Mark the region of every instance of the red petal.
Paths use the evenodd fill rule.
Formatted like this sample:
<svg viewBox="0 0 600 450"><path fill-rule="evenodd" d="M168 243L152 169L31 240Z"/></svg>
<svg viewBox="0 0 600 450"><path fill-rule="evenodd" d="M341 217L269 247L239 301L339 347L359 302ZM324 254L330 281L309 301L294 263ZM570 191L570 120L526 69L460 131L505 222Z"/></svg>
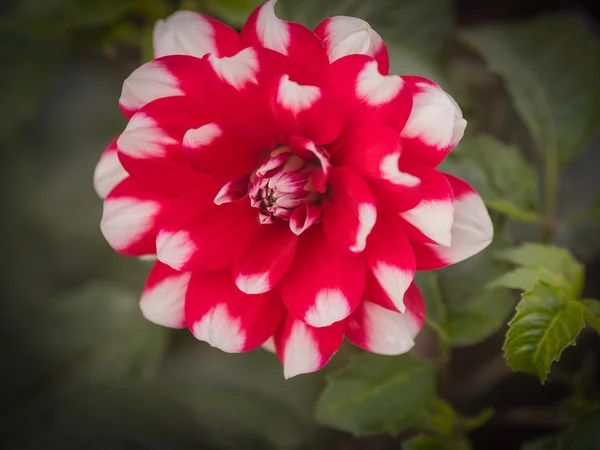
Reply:
<svg viewBox="0 0 600 450"><path fill-rule="evenodd" d="M396 75L384 76L379 71L377 61L366 55L350 55L341 58L331 64L328 73L327 87L343 105L345 113L345 130L351 130L358 126L368 123L378 123L388 125L398 132L403 128L409 116L412 106L412 93L402 78Z"/></svg>
<svg viewBox="0 0 600 450"><path fill-rule="evenodd" d="M429 80L419 77L403 77L413 92L413 108L407 123L401 134L407 155L436 167L458 143L463 136L467 121L463 119L462 112L456 102L436 84Z"/></svg>
<svg viewBox="0 0 600 450"><path fill-rule="evenodd" d="M299 235L316 223L321 217L323 209L321 204L308 204L304 202L296 208L291 215L289 221L290 229L294 234Z"/></svg>
<svg viewBox="0 0 600 450"><path fill-rule="evenodd" d="M357 305L363 294L366 271L363 258L359 255L342 255L335 251L328 243L322 230L318 227L311 227L311 229L301 235L294 262L280 283L280 288L283 300L289 311L308 324L317 327L326 327L347 317Z"/></svg>
<svg viewBox="0 0 600 450"><path fill-rule="evenodd" d="M136 256L152 254L156 253L155 241L157 230L157 221L169 204L168 200L151 193L143 186L137 183L129 177L124 180L114 188L104 201L104 207L100 227L105 238L116 251L125 255Z"/></svg>
<svg viewBox="0 0 600 450"><path fill-rule="evenodd" d="M297 319L293 315L288 314L282 327L275 335L275 343L277 352L284 366L284 377L288 379L300 374L314 372L325 366L341 345L346 327L346 321L339 322L327 327L318 328L312 327Z"/></svg>
<svg viewBox="0 0 600 450"><path fill-rule="evenodd" d="M197 128L188 130L183 139L183 151L186 158L192 167L209 175L224 176L232 178L253 172L269 154L275 145L273 139L267 134L249 127L222 123L210 123Z"/></svg>
<svg viewBox="0 0 600 450"><path fill-rule="evenodd" d="M266 341L280 326L285 310L278 295L272 292L265 294L250 296L238 290L233 281L230 270L210 273L194 273L190 281L185 303L185 317L188 326L196 338L207 342L212 346L231 353L244 352L256 348Z"/></svg>
<svg viewBox="0 0 600 450"><path fill-rule="evenodd" d="M122 166L119 160L117 150L117 138L115 138L104 151L96 166L93 179L94 187L98 196L101 198L105 198L112 190L116 186L128 176L128 174Z"/></svg>
<svg viewBox="0 0 600 450"><path fill-rule="evenodd" d="M247 175L245 175L230 181L224 185L215 197L214 202L217 205L221 205L226 203L235 202L243 199L247 197L248 191L249 183Z"/></svg>
<svg viewBox="0 0 600 450"><path fill-rule="evenodd" d="M234 266L233 271L236 285L243 292L250 294L258 294L270 291L281 279L291 264L295 255L298 237L290 231L288 224L283 222L277 222L273 224L261 226L242 251Z"/></svg>
<svg viewBox="0 0 600 450"><path fill-rule="evenodd" d="M259 225L256 218L256 210L246 203L230 203L219 206L213 205L214 191L190 194L173 203L164 216L156 241L158 259L177 270L203 271L220 270L231 266L236 256Z"/></svg>
<svg viewBox="0 0 600 450"><path fill-rule="evenodd" d="M154 57L158 58L163 56L180 54L194 56L200 58L209 53L213 53L220 57L233 55L240 50L240 36L236 31L224 24L210 17L191 11L180 10L175 12L167 18L156 22L153 32L153 39Z"/></svg>
<svg viewBox="0 0 600 450"><path fill-rule="evenodd" d="M315 145L311 140L294 135L291 138L289 143L291 151L296 155L306 161L310 161L313 160L318 162L319 166L315 168L311 174L311 182L316 191L324 194L326 186L326 180L331 167L328 154L324 149Z"/></svg>
<svg viewBox="0 0 600 450"><path fill-rule="evenodd" d="M315 29L315 33L321 40L326 50L331 63L345 56L353 54L364 54L373 57L377 62L380 73L387 74L389 70L389 59L386 47L382 39L370 26L366 21L358 18L343 16L336 16L324 20Z"/></svg>
<svg viewBox="0 0 600 450"><path fill-rule="evenodd" d="M269 0L254 10L246 22L242 30L242 46L255 46L267 48L288 56L291 64L290 71L286 71L296 82L311 84L320 84L328 64L328 57L318 37L314 35L312 31L302 25L281 20L275 14L274 8L277 0Z"/></svg>
<svg viewBox="0 0 600 450"><path fill-rule="evenodd" d="M273 99L272 108L273 116L277 123L279 132L277 136L278 141L288 143L292 135L297 135L308 139L319 145L326 144L334 140L338 135L342 126L341 112L337 104L328 92L316 86L298 84L290 79L288 75L281 75L275 79L272 86L273 90L269 97Z"/></svg>
<svg viewBox="0 0 600 450"><path fill-rule="evenodd" d="M336 145L332 152L332 161L334 165L343 165L351 168L361 175L367 180L376 199L378 208L384 211L396 212L410 209L417 205L422 197L422 188L420 179L409 173L400 170L400 158L402 150L398 134L388 127L380 125L365 125L346 135Z"/></svg>
<svg viewBox="0 0 600 450"><path fill-rule="evenodd" d="M367 241L366 253L367 264L376 281L399 311L404 313L405 307L403 301L404 295L414 277L416 264L410 242L402 230L403 226L401 219L396 216L388 215L381 215Z"/></svg>
<svg viewBox="0 0 600 450"><path fill-rule="evenodd" d="M154 323L164 326L174 328L185 328L185 323L184 304L189 281L191 276L191 272L182 272L176 271L160 262L156 262L151 270L143 290L140 305L144 317Z"/></svg>
<svg viewBox="0 0 600 450"><path fill-rule="evenodd" d="M334 167L331 172L328 179L328 193L323 199L324 212L323 217L323 228L330 243L336 248L348 253L361 253L365 248L367 239L377 219L377 210L373 196L366 182L352 170L344 167Z"/></svg>
<svg viewBox="0 0 600 450"><path fill-rule="evenodd" d="M454 203L454 214L451 232L451 243L449 247L443 247L438 245L413 242L413 248L419 270L431 270L441 268L464 260L480 252L490 244L493 238L493 225L484 203L478 194L468 183L453 176L445 174L453 190L455 198Z"/></svg>

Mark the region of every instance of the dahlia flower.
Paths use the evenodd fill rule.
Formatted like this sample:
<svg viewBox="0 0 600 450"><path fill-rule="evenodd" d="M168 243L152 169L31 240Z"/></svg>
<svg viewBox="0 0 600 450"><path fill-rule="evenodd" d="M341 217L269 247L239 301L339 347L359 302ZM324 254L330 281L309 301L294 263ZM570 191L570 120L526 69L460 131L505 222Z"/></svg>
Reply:
<svg viewBox="0 0 600 450"><path fill-rule="evenodd" d="M312 31L302 25L281 20L274 14L276 0L270 0L253 11L240 33L215 20L195 12L180 11L157 23L154 32L154 59L135 70L124 82L119 106L130 122L103 154L95 171L95 187L104 202L101 230L109 244L122 255L156 257L141 297L141 310L148 320L167 327L188 327L195 337L226 352L246 352L262 345L275 351L283 363L285 378L323 368L345 339L367 351L392 355L409 351L424 321L423 297L413 280L415 271L436 269L464 260L485 248L492 239L492 224L481 198L468 183L435 169L462 137L466 123L456 102L434 82L415 76L388 75L388 53L380 36L362 19L340 16L326 19Z"/></svg>

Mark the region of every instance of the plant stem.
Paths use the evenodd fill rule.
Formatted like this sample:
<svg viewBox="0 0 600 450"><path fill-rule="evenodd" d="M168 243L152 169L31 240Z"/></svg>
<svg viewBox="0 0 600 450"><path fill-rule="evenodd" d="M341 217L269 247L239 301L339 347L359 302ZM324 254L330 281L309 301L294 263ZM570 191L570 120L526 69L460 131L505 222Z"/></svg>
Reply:
<svg viewBox="0 0 600 450"><path fill-rule="evenodd" d="M558 169L557 153L554 147L550 149L546 150L544 157L544 163L542 179L543 201L543 219L541 233L541 239L542 243L549 244L553 242L555 236L556 228L557 189Z"/></svg>

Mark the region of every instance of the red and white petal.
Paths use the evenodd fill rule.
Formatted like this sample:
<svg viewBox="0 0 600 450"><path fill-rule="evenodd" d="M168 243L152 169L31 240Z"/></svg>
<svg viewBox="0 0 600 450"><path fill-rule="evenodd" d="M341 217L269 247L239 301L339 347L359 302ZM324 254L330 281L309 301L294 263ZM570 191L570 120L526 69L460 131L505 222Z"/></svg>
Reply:
<svg viewBox="0 0 600 450"><path fill-rule="evenodd" d="M451 186L444 174L424 164L411 164L411 172L421 180L423 197L420 203L410 210L400 213L400 217L405 221L404 230L412 241L436 244L448 247L452 244L452 230L455 208L453 191Z"/></svg>
<svg viewBox="0 0 600 450"><path fill-rule="evenodd" d="M261 226L242 251L233 266L233 272L236 286L243 292L247 294L259 294L270 291L278 283L290 266L294 258L299 237L290 231L288 224L281 222L277 222L273 224Z"/></svg>
<svg viewBox="0 0 600 450"><path fill-rule="evenodd" d="M289 311L307 324L316 327L326 327L347 317L356 307L361 300L364 289L366 268L362 255L347 255L341 254L330 245L320 227L313 227L300 236L295 258L293 263L280 283L280 291L284 302Z"/></svg>
<svg viewBox="0 0 600 450"><path fill-rule="evenodd" d="M335 248L348 253L361 253L365 248L367 239L377 220L377 210L374 198L366 182L355 172L345 167L334 167L328 177L328 193L323 199L323 227L328 240Z"/></svg>
<svg viewBox="0 0 600 450"><path fill-rule="evenodd" d="M100 227L105 238L112 248L125 255L138 256L156 253L155 241L157 230L157 222L161 214L168 206L168 200L157 196L149 192L145 187L140 185L129 177L115 187L105 199Z"/></svg>
<svg viewBox="0 0 600 450"><path fill-rule="evenodd" d="M188 55L200 58L210 52L220 57L233 55L240 50L240 37L236 31L224 24L210 17L191 11L181 10L175 12L167 18L156 22L153 32L153 46L155 58L170 55Z"/></svg>
<svg viewBox="0 0 600 450"><path fill-rule="evenodd" d="M315 33L321 40L326 50L331 63L345 56L353 54L364 54L373 57L377 62L380 73L387 74L389 70L389 59L387 49L381 37L370 26L366 21L358 18L343 16L336 16L324 20L315 29Z"/></svg>
<svg viewBox="0 0 600 450"><path fill-rule="evenodd" d="M272 292L264 294L248 296L235 287L230 271L226 270L221 272L203 273L194 273L189 283L185 303L185 317L187 325L195 337L225 352L234 353L249 351L261 345L279 328L284 316L285 310L281 301L277 294Z"/></svg>
<svg viewBox="0 0 600 450"><path fill-rule="evenodd" d="M299 136L293 135L289 142L290 148L293 153L306 161L314 160L314 161L318 162L318 166L314 168L311 174L311 182L315 190L320 193L324 193L326 188L326 179L331 168L331 164L329 160L329 156L326 150L321 147L316 146L314 142L310 140Z"/></svg>
<svg viewBox="0 0 600 450"><path fill-rule="evenodd" d="M412 157L436 167L462 138L467 122L463 117L462 112L455 100L440 87L431 81L420 77L403 77L413 91L413 107L409 118L401 134L406 152Z"/></svg>
<svg viewBox="0 0 600 450"><path fill-rule="evenodd" d="M248 182L248 176L244 175L228 182L222 187L215 197L214 202L217 205L239 201L247 196L249 187Z"/></svg>
<svg viewBox="0 0 600 450"><path fill-rule="evenodd" d="M94 187L97 194L100 198L104 199L112 190L116 186L128 176L128 174L122 166L118 158L117 147L117 138L115 138L105 150L97 164L94 172L93 181Z"/></svg>
<svg viewBox="0 0 600 450"><path fill-rule="evenodd" d="M277 352L275 344L274 336L270 336L261 346L262 348L267 351L276 354Z"/></svg>
<svg viewBox="0 0 600 450"><path fill-rule="evenodd" d="M422 191L421 180L414 175L400 169L400 161L402 150L400 138L396 132L387 126L373 124L363 126L345 135L336 145L332 152L332 164L349 167L361 175L367 180L376 199L378 208L382 210L395 212L408 210L416 206L422 200Z"/></svg>
<svg viewBox="0 0 600 450"><path fill-rule="evenodd" d="M413 243L417 264L417 270L431 270L441 268L464 260L480 252L490 244L493 238L493 224L483 201L474 189L466 182L449 174L445 174L453 189L455 198L454 205L454 218L451 230L451 245L447 247L429 244Z"/></svg>
<svg viewBox="0 0 600 450"><path fill-rule="evenodd" d="M274 146L274 140L267 134L244 125L234 125L222 123L209 123L198 128L188 130L183 138L183 151L186 158L192 167L209 175L224 176L232 178L247 174L255 170L267 157Z"/></svg>
<svg viewBox="0 0 600 450"><path fill-rule="evenodd" d="M308 229L313 225L318 222L321 217L323 210L322 204L308 204L303 201L292 213L289 222L290 230L298 236Z"/></svg>
<svg viewBox="0 0 600 450"><path fill-rule="evenodd" d="M127 117L131 117L137 111L145 105L157 99L184 95L202 98L202 83L198 83L206 69L201 59L185 55L171 55L155 59L141 66L132 73L124 82L119 102L121 110Z"/></svg>
<svg viewBox="0 0 600 450"><path fill-rule="evenodd" d="M277 352L284 366L284 377L288 379L300 374L315 372L325 366L341 345L346 327L346 321L338 322L327 327L318 328L312 327L290 314L288 314L281 329L275 335L274 339Z"/></svg>
<svg viewBox="0 0 600 450"><path fill-rule="evenodd" d="M415 297L413 303L414 309L407 308L404 314L383 307L375 303L364 301L349 318L346 336L352 343L370 352L386 355L398 355L408 352L414 345L415 339L422 327L424 307L423 299L414 283L405 296Z"/></svg>
<svg viewBox="0 0 600 450"><path fill-rule="evenodd" d="M279 132L277 136L278 141L287 143L294 134L308 139L318 145L326 144L334 140L338 135L342 126L342 115L337 103L328 92L319 87L310 85L303 85L293 82L287 74L278 77L273 81L271 98L273 98L272 109L273 116L277 123Z"/></svg>
<svg viewBox="0 0 600 450"><path fill-rule="evenodd" d="M189 282L192 274L189 272L179 272L160 262L156 262L151 270L144 287L141 298L140 307L145 318L154 323L164 326L174 328L182 328L186 327L185 320L184 307L186 294Z"/></svg>
<svg viewBox="0 0 600 450"><path fill-rule="evenodd" d="M387 295L398 311L404 312L406 308L404 301L405 292L413 281L416 268L415 258L408 238L402 230L404 225L399 217L390 215L381 215L367 241L366 254L367 265L377 283Z"/></svg>
<svg viewBox="0 0 600 450"><path fill-rule="evenodd" d="M250 15L243 28L241 34L243 46L252 46L270 49L289 57L291 65L289 72L294 80L301 83L314 84L319 84L328 66L328 57L319 39L312 31L300 24L281 20L276 16L274 8L278 0L269 0L261 5Z"/></svg>
<svg viewBox="0 0 600 450"><path fill-rule="evenodd" d="M382 75L379 70L377 62L371 56L354 54L340 58L331 64L328 72L327 87L343 105L345 113L345 130L351 130L358 126L369 123L376 123L388 125L398 132L403 128L410 114L412 106L412 93L407 84L402 77L395 75Z"/></svg>
<svg viewBox="0 0 600 450"><path fill-rule="evenodd" d="M250 237L257 229L259 225L256 219L256 210L244 202L236 203L230 203L219 206L213 204L214 193L206 193L208 199L193 195L187 196L173 203L166 213L156 240L157 255L159 260L177 270L184 271L205 271L220 270L231 266L238 254ZM206 205L207 200L211 206Z"/></svg>

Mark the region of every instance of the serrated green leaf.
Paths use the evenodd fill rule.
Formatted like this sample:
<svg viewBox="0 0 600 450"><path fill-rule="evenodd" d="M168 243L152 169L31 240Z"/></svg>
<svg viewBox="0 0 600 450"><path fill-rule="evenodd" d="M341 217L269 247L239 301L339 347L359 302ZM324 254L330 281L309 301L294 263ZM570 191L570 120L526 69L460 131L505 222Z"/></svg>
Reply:
<svg viewBox="0 0 600 450"><path fill-rule="evenodd" d="M499 258L525 268L542 269L550 273L557 278L555 281L561 281L555 286L564 286L562 279L566 280L569 287L569 293L576 299L579 295L583 286L584 276L584 268L579 262L575 260L568 250L552 246L535 243L526 243L521 246L506 250L497 254Z"/></svg>
<svg viewBox="0 0 600 450"><path fill-rule="evenodd" d="M460 177L472 184L482 197L488 207L519 221L530 222L539 222L539 215L537 209L537 200L538 196L535 172L516 147L506 144L489 135L481 134L475 137L463 139L459 145L441 165L442 170Z"/></svg>
<svg viewBox="0 0 600 450"><path fill-rule="evenodd" d="M560 164L565 163L578 153L600 128L600 87L597 81L597 75L600 71L600 44L592 31L579 17L568 14L555 14L512 25L482 26L468 31L462 34L463 39L480 53L493 71L503 77L510 96L540 151L558 155Z"/></svg>
<svg viewBox="0 0 600 450"><path fill-rule="evenodd" d="M434 390L435 376L436 371L433 365L416 359L408 354L392 357L364 353L358 356L345 368L331 377L317 404L316 417L319 423L360 436L383 433L397 433L410 426L415 425L426 408Z"/></svg>
<svg viewBox="0 0 600 450"><path fill-rule="evenodd" d="M519 267L505 274L488 284L488 288L499 288L501 287L513 289L519 289L526 292L531 291L540 279L541 280L551 285L568 287L568 283L563 275L554 273L544 268L539 268Z"/></svg>
<svg viewBox="0 0 600 450"><path fill-rule="evenodd" d="M600 301L592 299L585 299L581 301L585 309L584 312L585 321L594 328L600 333Z"/></svg>
<svg viewBox="0 0 600 450"><path fill-rule="evenodd" d="M534 290L524 295L517 307L517 313L509 324L509 328L503 348L507 362L513 370L520 371L537 375L543 383L546 379L552 362L558 360L563 350L575 340L584 325L583 316L583 306L579 301L563 299L557 289L545 283L541 282L535 286Z"/></svg>

